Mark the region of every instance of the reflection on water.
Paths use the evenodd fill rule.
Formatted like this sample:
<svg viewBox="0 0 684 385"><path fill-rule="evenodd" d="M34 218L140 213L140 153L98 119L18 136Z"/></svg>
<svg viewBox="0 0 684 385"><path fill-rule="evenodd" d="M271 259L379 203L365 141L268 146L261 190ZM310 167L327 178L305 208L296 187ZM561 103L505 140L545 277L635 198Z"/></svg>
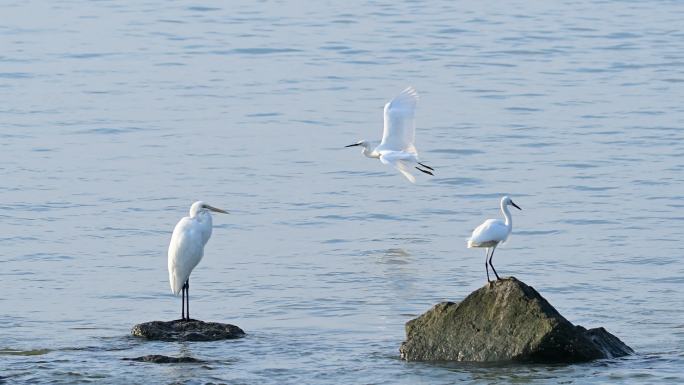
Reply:
<svg viewBox="0 0 684 385"><path fill-rule="evenodd" d="M403 265L409 264L411 259L411 254L405 250L401 248L390 248L385 251L383 255L378 256L377 261L381 264L389 264L394 265L398 264Z"/></svg>

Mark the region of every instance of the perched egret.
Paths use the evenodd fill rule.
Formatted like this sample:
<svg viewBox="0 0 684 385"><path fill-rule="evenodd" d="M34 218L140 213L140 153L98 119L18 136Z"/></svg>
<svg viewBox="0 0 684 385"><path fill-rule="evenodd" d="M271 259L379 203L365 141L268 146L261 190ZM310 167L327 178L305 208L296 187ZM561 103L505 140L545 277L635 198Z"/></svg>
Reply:
<svg viewBox="0 0 684 385"><path fill-rule="evenodd" d="M410 182L415 183L416 179L412 172L412 166L426 174L433 175L434 169L420 162L414 145L415 139L415 122L414 117L418 96L416 90L412 87L408 87L384 106L384 129L381 143L373 149L369 141L363 140L345 147L363 146L362 155L371 158L379 158L382 163L391 165L404 175Z"/></svg>
<svg viewBox="0 0 684 385"><path fill-rule="evenodd" d="M492 263L492 259L495 249L499 243L506 241L512 230L512 219L511 214L508 209L509 204L520 210L523 210L513 202L508 196L504 196L501 200L500 205L501 210L505 218L505 222L498 219L489 219L474 229L473 233L467 243L468 248L478 247L479 248L486 248L485 264L487 272L487 281L491 282L489 277L488 266L488 261L498 281L501 279L498 275Z"/></svg>
<svg viewBox="0 0 684 385"><path fill-rule="evenodd" d="M190 320L189 309L189 277L192 271L201 260L204 254L204 247L212 234L212 217L209 211L227 214L224 210L213 207L201 201L197 201L190 206L189 217L183 217L174 228L168 251L168 266L170 286L173 294L177 295L182 291L182 307L181 320Z"/></svg>

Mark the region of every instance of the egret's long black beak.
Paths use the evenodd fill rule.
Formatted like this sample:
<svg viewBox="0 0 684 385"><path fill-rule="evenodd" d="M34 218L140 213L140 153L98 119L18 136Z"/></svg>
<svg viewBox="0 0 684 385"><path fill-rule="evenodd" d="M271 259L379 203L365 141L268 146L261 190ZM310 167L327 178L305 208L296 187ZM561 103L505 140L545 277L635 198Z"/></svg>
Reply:
<svg viewBox="0 0 684 385"><path fill-rule="evenodd" d="M518 210L522 210L519 206L512 201L511 200L511 205L518 209Z"/></svg>
<svg viewBox="0 0 684 385"><path fill-rule="evenodd" d="M225 214L229 214L230 213L226 211L212 206L206 205L205 207L211 211Z"/></svg>
<svg viewBox="0 0 684 385"><path fill-rule="evenodd" d="M357 143L353 144L345 146L345 148L348 147L352 147L361 145L361 143Z"/></svg>

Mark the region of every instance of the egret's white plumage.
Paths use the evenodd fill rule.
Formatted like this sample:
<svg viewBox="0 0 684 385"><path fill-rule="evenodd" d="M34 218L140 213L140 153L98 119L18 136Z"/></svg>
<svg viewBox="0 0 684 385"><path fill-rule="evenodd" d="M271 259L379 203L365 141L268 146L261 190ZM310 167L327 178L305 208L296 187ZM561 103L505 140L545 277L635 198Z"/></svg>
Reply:
<svg viewBox="0 0 684 385"><path fill-rule="evenodd" d="M499 244L507 240L512 230L512 216L507 206L511 205L521 210L508 196L504 196L501 200L500 207L506 221L498 219L488 219L476 228L467 242L467 248L486 248L486 255L485 262L487 273L487 279L489 280L488 266L487 261L488 261L497 278L500 279L491 261L493 256L494 251Z"/></svg>
<svg viewBox="0 0 684 385"><path fill-rule="evenodd" d="M183 217L177 224L174 229L169 246L168 253L168 267L170 287L174 295L178 295L182 290L187 289L186 284L192 271L201 260L204 254L204 247L211 236L212 232L212 217L209 211L224 213L228 212L211 206L201 201L197 201L191 205L188 217ZM183 313L182 318L186 318Z"/></svg>
<svg viewBox="0 0 684 385"><path fill-rule="evenodd" d="M384 151L380 153L380 160L383 164L390 165L396 169L404 175L410 182L415 183L416 179L412 172L410 165L412 163L417 163L416 155L412 154L398 151Z"/></svg>
<svg viewBox="0 0 684 385"><path fill-rule="evenodd" d="M381 153L384 151L400 151L412 154L418 154L414 145L415 139L415 112L418 100L418 95L416 90L412 87L408 87L384 106L384 124L382 140L376 151Z"/></svg>
<svg viewBox="0 0 684 385"><path fill-rule="evenodd" d="M384 106L384 127L381 143L373 149L369 141L363 140L345 147L363 146L362 155L371 158L379 158L383 164L390 165L403 174L410 182L415 183L416 179L412 172L413 168L432 176L434 169L420 162L415 145L415 111L419 95L413 87L408 87Z"/></svg>

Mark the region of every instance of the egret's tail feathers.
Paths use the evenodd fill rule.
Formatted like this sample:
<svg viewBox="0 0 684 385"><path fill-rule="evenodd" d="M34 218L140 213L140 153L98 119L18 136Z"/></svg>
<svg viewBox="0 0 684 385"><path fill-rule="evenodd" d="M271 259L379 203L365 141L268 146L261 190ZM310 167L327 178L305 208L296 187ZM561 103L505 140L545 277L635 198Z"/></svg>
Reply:
<svg viewBox="0 0 684 385"><path fill-rule="evenodd" d="M470 239L468 239L467 242L467 248L470 248L475 247L475 243Z"/></svg>
<svg viewBox="0 0 684 385"><path fill-rule="evenodd" d="M397 161L393 163L393 166L399 171L412 183L416 183L416 179L414 175L410 172L410 168L403 162L401 161Z"/></svg>
<svg viewBox="0 0 684 385"><path fill-rule="evenodd" d="M399 170L406 178L410 182L415 184L416 183L416 179L414 175L413 175L409 172L403 170Z"/></svg>

